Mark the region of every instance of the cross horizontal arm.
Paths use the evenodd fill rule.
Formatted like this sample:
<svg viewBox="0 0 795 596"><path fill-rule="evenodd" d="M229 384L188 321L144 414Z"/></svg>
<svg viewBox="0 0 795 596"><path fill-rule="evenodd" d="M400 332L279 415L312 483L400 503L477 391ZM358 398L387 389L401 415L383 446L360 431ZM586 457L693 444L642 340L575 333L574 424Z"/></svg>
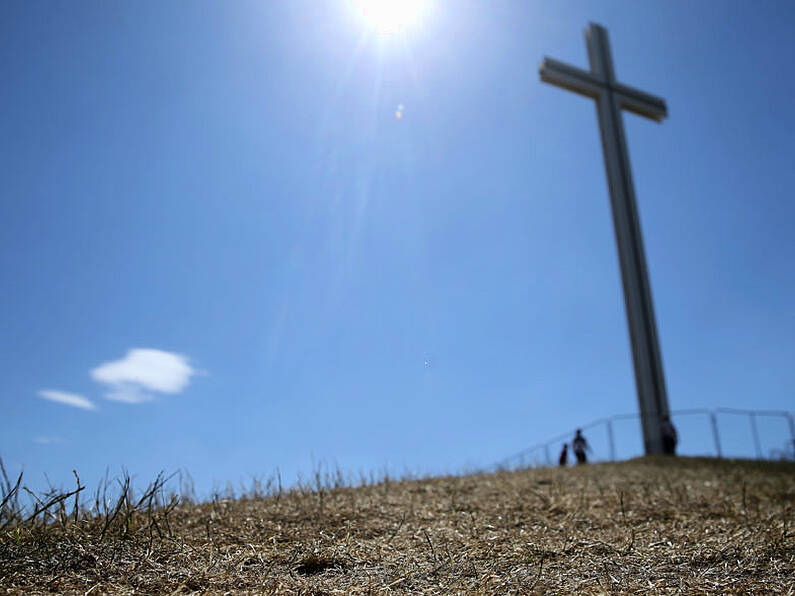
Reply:
<svg viewBox="0 0 795 596"><path fill-rule="evenodd" d="M604 90L604 82L600 80L589 72L545 56L539 67L539 73L542 81L555 85L594 99L598 98Z"/></svg>
<svg viewBox="0 0 795 596"><path fill-rule="evenodd" d="M621 108L641 116L660 122L667 116L667 108L665 100L644 92L620 83L615 83L612 88Z"/></svg>
<svg viewBox="0 0 795 596"><path fill-rule="evenodd" d="M615 96L621 108L641 116L660 122L667 116L667 109L665 101L661 98L657 97L621 83L610 84L590 72L545 56L539 67L539 73L542 81L558 86L593 99L598 99L605 90L609 88Z"/></svg>

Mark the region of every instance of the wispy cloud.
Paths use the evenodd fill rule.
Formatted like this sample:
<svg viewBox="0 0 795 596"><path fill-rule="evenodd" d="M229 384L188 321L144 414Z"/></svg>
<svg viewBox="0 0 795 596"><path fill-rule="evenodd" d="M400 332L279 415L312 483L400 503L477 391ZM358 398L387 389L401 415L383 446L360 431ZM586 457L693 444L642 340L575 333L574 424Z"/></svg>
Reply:
<svg viewBox="0 0 795 596"><path fill-rule="evenodd" d="M81 395L55 390L40 390L38 393L39 397L55 402L70 406L88 410L94 410L95 406L91 401Z"/></svg>
<svg viewBox="0 0 795 596"><path fill-rule="evenodd" d="M62 443L63 439L59 437L36 436L33 439L34 442L41 445L48 445Z"/></svg>
<svg viewBox="0 0 795 596"><path fill-rule="evenodd" d="M181 393L190 382L190 377L199 373L189 363L188 358L182 355L154 349L130 349L124 358L102 364L91 371L91 377L96 381L106 385L109 389L104 395L107 399L127 403L140 403L154 399L156 393L172 394Z"/></svg>

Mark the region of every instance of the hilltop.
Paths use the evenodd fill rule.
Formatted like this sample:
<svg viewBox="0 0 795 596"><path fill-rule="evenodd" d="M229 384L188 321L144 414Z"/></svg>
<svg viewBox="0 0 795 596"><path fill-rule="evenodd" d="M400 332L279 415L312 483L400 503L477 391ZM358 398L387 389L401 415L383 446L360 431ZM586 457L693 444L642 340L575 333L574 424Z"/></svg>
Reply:
<svg viewBox="0 0 795 596"><path fill-rule="evenodd" d="M254 498L221 499L196 504L162 500L162 485L154 482L149 495L122 497L99 515L70 510L71 497L51 507L55 517L46 525L35 519L21 524L0 519L0 593L109 593L235 592L329 594L398 593L703 593L787 593L795 583L795 542L791 519L795 502L795 463L644 458L625 462L564 469L542 469L407 481L388 481L351 489L327 479L312 490L301 488Z"/></svg>

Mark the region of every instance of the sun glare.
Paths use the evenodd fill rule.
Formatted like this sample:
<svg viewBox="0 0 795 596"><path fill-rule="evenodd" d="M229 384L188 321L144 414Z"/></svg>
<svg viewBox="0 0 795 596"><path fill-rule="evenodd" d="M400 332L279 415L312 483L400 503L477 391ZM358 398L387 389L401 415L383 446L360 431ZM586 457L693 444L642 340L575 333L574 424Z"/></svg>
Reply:
<svg viewBox="0 0 795 596"><path fill-rule="evenodd" d="M428 0L356 0L357 7L364 20L381 34L387 35L402 31L406 27L412 25L420 21Z"/></svg>

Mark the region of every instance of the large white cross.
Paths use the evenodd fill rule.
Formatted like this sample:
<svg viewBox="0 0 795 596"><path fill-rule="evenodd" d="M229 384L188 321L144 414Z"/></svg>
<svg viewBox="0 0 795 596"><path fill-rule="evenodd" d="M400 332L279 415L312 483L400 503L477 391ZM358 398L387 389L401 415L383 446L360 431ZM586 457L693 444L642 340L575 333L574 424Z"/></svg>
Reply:
<svg viewBox="0 0 795 596"><path fill-rule="evenodd" d="M585 32L590 66L590 72L545 57L539 68L541 80L595 99L600 129L623 285L645 450L647 454L662 453L660 418L669 415L669 410L648 274L622 118L621 109L661 122L667 115L665 100L622 84L616 81L606 28L592 23Z"/></svg>

